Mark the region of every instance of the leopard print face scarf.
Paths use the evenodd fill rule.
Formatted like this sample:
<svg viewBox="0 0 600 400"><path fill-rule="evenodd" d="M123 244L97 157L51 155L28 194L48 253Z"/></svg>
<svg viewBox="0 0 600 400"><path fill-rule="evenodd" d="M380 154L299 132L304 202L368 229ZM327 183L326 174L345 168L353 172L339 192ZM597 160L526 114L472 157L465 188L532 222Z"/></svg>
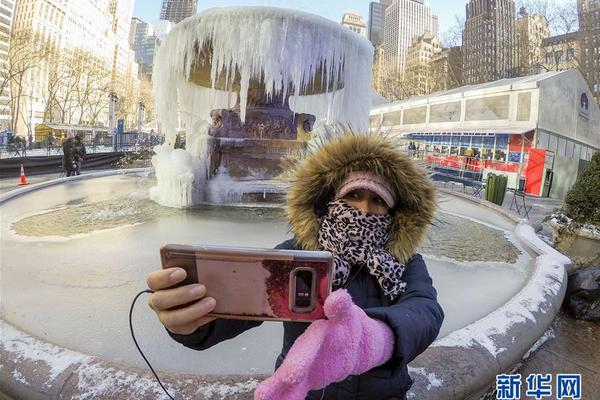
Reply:
<svg viewBox="0 0 600 400"><path fill-rule="evenodd" d="M335 274L333 284L337 286L343 286L348 280L352 265L366 265L370 273L377 279L385 295L394 300L405 290L406 284L401 278L406 265L400 264L384 247L388 240L392 218L389 214L381 215L361 212L340 199L328 203L328 212L323 218L318 235L318 242L324 249L333 253L334 257Z"/></svg>

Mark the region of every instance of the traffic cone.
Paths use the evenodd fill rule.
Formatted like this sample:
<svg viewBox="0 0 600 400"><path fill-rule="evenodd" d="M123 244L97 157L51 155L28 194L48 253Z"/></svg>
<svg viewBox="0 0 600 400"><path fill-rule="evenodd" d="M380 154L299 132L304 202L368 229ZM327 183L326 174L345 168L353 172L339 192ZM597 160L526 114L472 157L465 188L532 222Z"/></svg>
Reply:
<svg viewBox="0 0 600 400"><path fill-rule="evenodd" d="M20 185L26 185L27 183L26 176L25 176L23 164L21 162L20 180L19 186Z"/></svg>

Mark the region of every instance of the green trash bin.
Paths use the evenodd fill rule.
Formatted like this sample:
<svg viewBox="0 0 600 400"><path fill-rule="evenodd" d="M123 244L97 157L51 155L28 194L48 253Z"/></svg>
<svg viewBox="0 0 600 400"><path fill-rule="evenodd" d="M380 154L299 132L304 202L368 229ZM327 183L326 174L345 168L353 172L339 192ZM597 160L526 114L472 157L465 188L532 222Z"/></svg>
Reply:
<svg viewBox="0 0 600 400"><path fill-rule="evenodd" d="M493 197L494 188L495 188L496 179L496 175L490 172L487 176L485 191L485 200L490 201L492 201Z"/></svg>
<svg viewBox="0 0 600 400"><path fill-rule="evenodd" d="M502 205L504 198L506 190L508 177L505 175L498 175L491 173L487 176L486 186L485 199L498 205Z"/></svg>

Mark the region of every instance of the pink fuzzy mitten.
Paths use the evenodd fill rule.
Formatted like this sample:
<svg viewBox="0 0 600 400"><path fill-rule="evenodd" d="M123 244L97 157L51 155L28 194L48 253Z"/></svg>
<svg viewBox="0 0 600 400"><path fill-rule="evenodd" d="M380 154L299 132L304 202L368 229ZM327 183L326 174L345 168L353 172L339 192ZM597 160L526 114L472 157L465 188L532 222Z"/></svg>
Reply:
<svg viewBox="0 0 600 400"><path fill-rule="evenodd" d="M308 391L320 389L334 382L340 381L351 375L361 374L387 361L392 355L394 343L393 332L384 322L368 317L361 308L355 305L346 290L337 290L328 296L324 305L325 313L328 319L313 322L303 334L299 336L289 351L284 361L274 374L259 385L255 392L254 400L305 400Z"/></svg>

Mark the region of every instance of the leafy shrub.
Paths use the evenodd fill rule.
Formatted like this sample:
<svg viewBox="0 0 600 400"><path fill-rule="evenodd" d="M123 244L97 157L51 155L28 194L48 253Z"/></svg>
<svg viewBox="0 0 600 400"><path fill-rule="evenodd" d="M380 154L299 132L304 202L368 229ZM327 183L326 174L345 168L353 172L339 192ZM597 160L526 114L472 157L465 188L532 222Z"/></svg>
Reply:
<svg viewBox="0 0 600 400"><path fill-rule="evenodd" d="M576 222L583 224L591 224L596 226L600 226L600 152L596 152L589 163L579 176L574 185L568 193L565 200L564 209L565 214Z"/></svg>

